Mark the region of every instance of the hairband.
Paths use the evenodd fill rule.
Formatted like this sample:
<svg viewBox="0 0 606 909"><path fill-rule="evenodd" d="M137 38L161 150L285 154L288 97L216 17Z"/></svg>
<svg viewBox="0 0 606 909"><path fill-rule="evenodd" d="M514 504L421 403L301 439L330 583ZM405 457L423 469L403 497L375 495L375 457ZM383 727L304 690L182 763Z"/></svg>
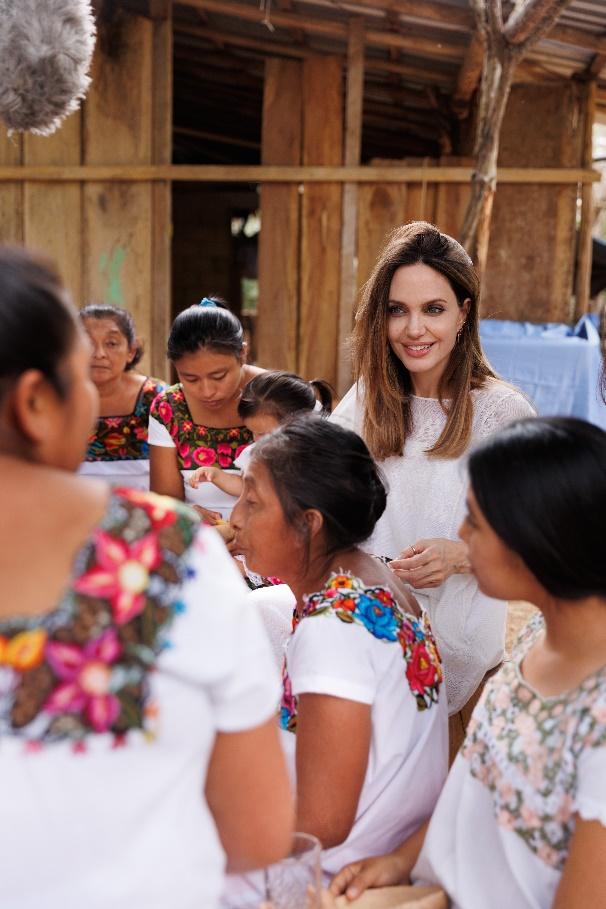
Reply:
<svg viewBox="0 0 606 909"><path fill-rule="evenodd" d="M207 297L204 297L200 302L198 305L202 307L218 308L216 302L211 299Z"/></svg>

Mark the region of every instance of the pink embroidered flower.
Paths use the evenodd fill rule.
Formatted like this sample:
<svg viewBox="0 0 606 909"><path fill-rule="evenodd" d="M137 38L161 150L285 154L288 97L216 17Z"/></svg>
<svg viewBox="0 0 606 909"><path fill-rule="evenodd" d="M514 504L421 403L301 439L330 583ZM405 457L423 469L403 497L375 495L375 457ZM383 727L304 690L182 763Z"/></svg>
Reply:
<svg viewBox="0 0 606 909"><path fill-rule="evenodd" d="M213 449L206 447L198 447L193 453L193 459L196 464L203 467L213 465L217 459L217 455Z"/></svg>
<svg viewBox="0 0 606 909"><path fill-rule="evenodd" d="M541 821L537 813L527 806L528 805L523 804L520 809L520 813L523 823L529 828L536 828L541 826Z"/></svg>
<svg viewBox="0 0 606 909"><path fill-rule="evenodd" d="M598 702L593 705L590 712L592 716L598 723L602 725L606 724L606 704L603 702Z"/></svg>
<svg viewBox="0 0 606 909"><path fill-rule="evenodd" d="M147 441L148 431L146 427L136 427L134 431L136 438L140 441Z"/></svg>
<svg viewBox="0 0 606 909"><path fill-rule="evenodd" d="M497 819L497 823L502 827L508 830L514 830L514 820L510 812L502 809L498 812Z"/></svg>
<svg viewBox="0 0 606 909"><path fill-rule="evenodd" d="M181 427L184 432L189 432L193 429L193 425L192 421L188 420L183 420L185 421L182 421Z"/></svg>
<svg viewBox="0 0 606 909"><path fill-rule="evenodd" d="M226 468L232 465L232 447L227 443L221 443L217 445L217 452L219 464L222 468Z"/></svg>
<svg viewBox="0 0 606 909"><path fill-rule="evenodd" d="M191 450L190 444L186 442L182 442L177 445L178 453L181 458L185 458L189 457Z"/></svg>
<svg viewBox="0 0 606 909"><path fill-rule="evenodd" d="M547 864L552 867L557 867L559 858L557 851L543 843L539 847L537 851L538 857Z"/></svg>
<svg viewBox="0 0 606 909"><path fill-rule="evenodd" d="M75 645L52 641L47 644L45 652L46 659L54 673L61 681L48 698L43 709L52 714L83 714L92 728L97 732L106 732L120 715L120 702L110 690L111 666L121 654L122 648L114 629L111 628L82 648Z"/></svg>
<svg viewBox="0 0 606 909"><path fill-rule="evenodd" d="M174 401L178 402L182 402L184 399L184 395L181 389L176 390L172 392L172 397Z"/></svg>
<svg viewBox="0 0 606 909"><path fill-rule="evenodd" d="M155 409L162 422L166 425L172 421L174 415L173 410L171 406L167 401L164 400L157 403Z"/></svg>
<svg viewBox="0 0 606 909"><path fill-rule="evenodd" d="M234 459L238 459L244 450L250 446L246 445L241 445L236 448L234 456ZM234 430L230 430L230 435L232 431Z"/></svg>
<svg viewBox="0 0 606 909"><path fill-rule="evenodd" d="M102 418L108 428L114 429L119 427L121 422L121 417L105 417L107 418Z"/></svg>
<svg viewBox="0 0 606 909"><path fill-rule="evenodd" d="M141 612L145 604L144 592L148 584L150 571L159 565L161 558L156 533L149 533L131 545L102 531L98 531L95 538L96 565L74 581L74 588L77 592L90 596L110 599L114 619L118 625L125 624Z"/></svg>

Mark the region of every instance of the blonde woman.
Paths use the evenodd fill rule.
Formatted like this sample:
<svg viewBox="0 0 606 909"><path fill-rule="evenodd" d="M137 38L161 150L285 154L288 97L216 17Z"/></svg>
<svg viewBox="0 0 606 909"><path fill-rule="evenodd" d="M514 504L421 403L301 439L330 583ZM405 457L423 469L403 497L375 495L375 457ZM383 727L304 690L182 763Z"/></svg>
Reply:
<svg viewBox="0 0 606 909"><path fill-rule="evenodd" d="M514 419L535 414L531 405L521 393L498 379L481 351L478 327L479 280L471 260L460 244L427 222L412 222L394 231L379 258L363 293L353 333L353 363L355 382L331 418L360 432L383 469L389 490L386 509L366 547L375 554L389 557L395 574L410 584L429 612L444 662L450 715L462 711L486 673L501 662L503 652L506 603L482 595L469 568L465 545L456 538L465 511L465 485L462 461L472 445ZM451 735L456 745L460 743L465 714L451 723Z"/></svg>

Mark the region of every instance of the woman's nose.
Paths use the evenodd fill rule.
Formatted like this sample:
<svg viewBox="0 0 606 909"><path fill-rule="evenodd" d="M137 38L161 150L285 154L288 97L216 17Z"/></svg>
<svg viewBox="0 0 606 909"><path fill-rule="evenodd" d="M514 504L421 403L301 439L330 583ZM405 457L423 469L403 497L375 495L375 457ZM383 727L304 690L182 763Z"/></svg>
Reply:
<svg viewBox="0 0 606 909"><path fill-rule="evenodd" d="M415 314L413 313L408 316L406 327L407 334L413 336L420 336L424 330L424 326L422 318L420 314Z"/></svg>

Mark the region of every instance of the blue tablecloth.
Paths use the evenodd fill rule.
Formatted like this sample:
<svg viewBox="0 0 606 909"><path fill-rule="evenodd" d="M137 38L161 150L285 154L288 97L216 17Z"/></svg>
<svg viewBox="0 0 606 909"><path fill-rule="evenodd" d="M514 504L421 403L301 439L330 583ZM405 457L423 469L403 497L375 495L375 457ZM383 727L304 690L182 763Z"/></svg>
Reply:
<svg viewBox="0 0 606 909"><path fill-rule="evenodd" d="M502 377L528 394L541 416L568 415L580 417L606 429L606 407L599 393L599 384L602 365L599 336L594 316L583 316L574 328L557 323L540 325L530 323L487 319L481 321L480 332L483 349L494 370Z"/></svg>

